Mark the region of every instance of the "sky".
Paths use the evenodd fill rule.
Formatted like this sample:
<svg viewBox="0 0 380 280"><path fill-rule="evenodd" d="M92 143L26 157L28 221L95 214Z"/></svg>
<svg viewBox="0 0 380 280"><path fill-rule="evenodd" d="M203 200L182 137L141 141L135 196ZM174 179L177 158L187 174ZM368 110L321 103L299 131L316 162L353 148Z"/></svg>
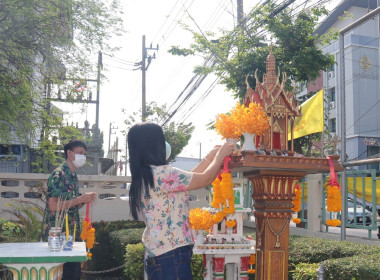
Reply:
<svg viewBox="0 0 380 280"><path fill-rule="evenodd" d="M199 57L183 57L170 55L167 51L171 46L176 45L187 48L192 41L191 34L183 29L177 21L183 21L197 31L198 26L203 32L208 31L218 32L219 27L233 29L236 24L236 0L167 0L163 1L147 0L122 0L124 14L123 19L126 32L121 38L114 39L113 43L122 48L111 57L108 53L103 53L103 63L104 67L102 74L106 75L107 80L102 80L100 90L99 127L104 133L104 149L107 154L110 126L112 125L111 144L118 138L121 155L125 156L125 137L122 133L125 128L124 121L128 115L138 111L142 105L142 73L133 64L141 61L142 53L142 36L146 35L146 47L159 45L159 51L148 51L148 55L155 55L146 73L146 102L156 101L160 105L166 105L170 107L192 77L194 66L202 63L203 59ZM231 92L227 92L222 85L215 86L205 99L200 102L202 96L216 80L215 75L209 75L188 101L182 110L174 116L173 121L191 122L195 127L192 137L180 155L186 157L203 158L214 145L221 144L224 140L214 131L207 130L206 124L214 120L217 114L228 112L237 103ZM88 119L91 124L95 124L95 105L87 105L83 107L77 104L70 104L65 107L68 119L78 123L79 127L83 127L84 120ZM243 0L244 14L248 13L254 6L264 1L260 0ZM88 58L96 62L97 58L96 52L93 57ZM194 20L189 19L189 13ZM339 4L337 0L331 1ZM127 114L122 113L123 108Z"/></svg>

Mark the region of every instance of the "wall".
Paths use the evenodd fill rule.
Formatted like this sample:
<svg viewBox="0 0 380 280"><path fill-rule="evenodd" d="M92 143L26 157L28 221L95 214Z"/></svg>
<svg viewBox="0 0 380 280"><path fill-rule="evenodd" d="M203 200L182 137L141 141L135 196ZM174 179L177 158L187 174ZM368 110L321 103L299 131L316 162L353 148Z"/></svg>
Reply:
<svg viewBox="0 0 380 280"><path fill-rule="evenodd" d="M128 189L131 178L128 176L111 176L89 175L78 175L81 193L90 192L97 192L97 199L94 204L91 213L91 217L93 221L102 221L129 220L133 218L130 215L128 197ZM6 209L8 203L21 202L34 202L42 206L46 205L40 199L28 197L34 193L41 194L35 186L41 185L46 191L47 180L50 174L18 173L0 173L0 210ZM208 189L203 188L199 190L191 192L193 200L189 203L191 208L208 206L208 202L206 199L208 195ZM85 212L85 206L79 211L83 218ZM1 217L7 219L12 218L2 212ZM11 198L12 195L17 195L17 197Z"/></svg>

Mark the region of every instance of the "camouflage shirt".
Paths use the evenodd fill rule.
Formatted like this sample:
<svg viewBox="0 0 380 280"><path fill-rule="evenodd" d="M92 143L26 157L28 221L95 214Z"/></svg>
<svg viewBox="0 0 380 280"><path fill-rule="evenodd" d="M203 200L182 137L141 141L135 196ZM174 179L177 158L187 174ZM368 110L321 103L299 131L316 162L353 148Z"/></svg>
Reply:
<svg viewBox="0 0 380 280"><path fill-rule="evenodd" d="M78 179L76 173L72 173L66 161L64 163L55 169L50 176L48 180L48 193L47 198L53 197L60 198L64 200L68 201L80 196L79 192ZM73 234L75 222L77 224L76 229L76 239L78 239L80 235L81 231L81 226L79 216L78 206L75 206L68 209L68 220L69 224L70 234ZM54 211L50 211L47 203L46 212L46 231L55 226L56 212ZM62 232L66 232L65 227L65 223L63 223Z"/></svg>

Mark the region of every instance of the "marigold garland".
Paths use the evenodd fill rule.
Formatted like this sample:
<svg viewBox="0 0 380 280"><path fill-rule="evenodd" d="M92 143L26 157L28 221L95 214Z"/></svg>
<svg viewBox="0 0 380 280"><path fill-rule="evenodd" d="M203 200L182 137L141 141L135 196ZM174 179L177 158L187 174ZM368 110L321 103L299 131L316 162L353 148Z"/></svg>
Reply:
<svg viewBox="0 0 380 280"><path fill-rule="evenodd" d="M296 183L294 191L295 197L293 201L292 200L293 206L293 207L291 210L297 213L298 212L301 210L302 195L302 191L300 187ZM299 224L301 221L301 219L295 217L292 220L295 224Z"/></svg>
<svg viewBox="0 0 380 280"><path fill-rule="evenodd" d="M199 208L194 208L189 211L189 216L190 228L197 230L208 230L214 223L213 219L213 215L207 211Z"/></svg>
<svg viewBox="0 0 380 280"><path fill-rule="evenodd" d="M301 219L300 218L296 218L296 217L291 220L296 224L297 224L301 223Z"/></svg>
<svg viewBox="0 0 380 280"><path fill-rule="evenodd" d="M92 227L92 223L90 218L89 217L89 213L90 203L87 203L86 210L86 214L85 218L82 223L82 231L80 237L82 240L86 242L87 254L87 258L91 259L92 255L90 252L90 249L92 249L94 245L95 241L95 228Z"/></svg>
<svg viewBox="0 0 380 280"><path fill-rule="evenodd" d="M295 196L294 200L292 201L293 205L293 208L291 210L295 212L299 212L301 209L302 196L302 192L298 184L296 184L294 192Z"/></svg>
<svg viewBox="0 0 380 280"><path fill-rule="evenodd" d="M82 226L82 231L80 237L86 244L86 248L88 249L87 256L89 258L91 258L92 254L89 251L89 249L92 249L94 245L95 241L95 228L92 227L92 223L90 219L89 218L85 218L83 221Z"/></svg>
<svg viewBox="0 0 380 280"><path fill-rule="evenodd" d="M222 178L222 180L220 184L221 194L225 202L224 204L224 208L223 210L225 214L231 214L235 212L235 208L234 201L235 200L233 186L234 188L234 185L232 181L232 176L230 172L226 172L221 174Z"/></svg>
<svg viewBox="0 0 380 280"><path fill-rule="evenodd" d="M342 209L342 200L341 195L340 186L337 180L337 176L335 172L333 163L331 158L327 157L329 162L330 168L330 179L325 185L326 192L327 196L326 201L327 207L327 211L332 212L340 212ZM333 226L335 227L340 225L341 221L337 219L329 219L331 220L326 220L326 225L329 226Z"/></svg>
<svg viewBox="0 0 380 280"><path fill-rule="evenodd" d="M222 221L227 214L231 214L235 212L235 198L233 189L234 185L232 181L232 176L230 171L228 168L228 162L232 159L229 157L225 157L224 164L223 173L219 174L217 178L213 181L214 193L213 200L211 205L215 208L220 210L213 216L214 223L218 223Z"/></svg>
<svg viewBox="0 0 380 280"><path fill-rule="evenodd" d="M256 259L255 254L251 254L249 258L249 268L247 272L250 274L254 274L255 273L255 269L253 269L253 265L256 263Z"/></svg>
<svg viewBox="0 0 380 280"><path fill-rule="evenodd" d="M222 210L222 208L224 200L221 194L221 192L220 185L221 181L218 176L213 182L212 184L213 188L213 200L211 204L214 208L221 210Z"/></svg>
<svg viewBox="0 0 380 280"><path fill-rule="evenodd" d="M330 220L326 220L326 225L329 226L333 226L335 227L340 226L341 222L340 220L336 219L328 219Z"/></svg>
<svg viewBox="0 0 380 280"><path fill-rule="evenodd" d="M236 224L236 220L228 220L226 221L226 225L228 228L232 228L235 227L237 223Z"/></svg>

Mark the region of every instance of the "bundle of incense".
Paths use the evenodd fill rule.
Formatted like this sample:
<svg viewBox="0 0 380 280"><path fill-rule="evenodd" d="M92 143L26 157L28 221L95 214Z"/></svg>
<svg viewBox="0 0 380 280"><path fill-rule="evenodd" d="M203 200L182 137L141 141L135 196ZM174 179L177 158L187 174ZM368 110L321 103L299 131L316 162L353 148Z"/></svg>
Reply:
<svg viewBox="0 0 380 280"><path fill-rule="evenodd" d="M71 206L72 201L69 201L69 205L66 209L62 207L64 207L66 200L67 199L63 199L63 195L58 198L56 214L55 226L61 228L62 230L65 220L65 216L68 212L68 211Z"/></svg>

